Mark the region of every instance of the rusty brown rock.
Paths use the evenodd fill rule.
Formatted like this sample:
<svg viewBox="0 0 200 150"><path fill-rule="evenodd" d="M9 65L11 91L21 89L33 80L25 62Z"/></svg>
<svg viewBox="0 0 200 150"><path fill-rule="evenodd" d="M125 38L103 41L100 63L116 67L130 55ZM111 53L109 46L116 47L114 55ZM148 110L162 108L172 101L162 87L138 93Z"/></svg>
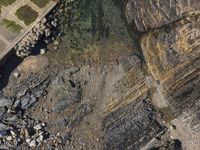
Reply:
<svg viewBox="0 0 200 150"><path fill-rule="evenodd" d="M39 72L47 68L49 64L49 61L47 57L45 56L41 56L42 55L38 56L32 56L25 58L23 62L19 65L18 70L22 72L29 73L34 73Z"/></svg>

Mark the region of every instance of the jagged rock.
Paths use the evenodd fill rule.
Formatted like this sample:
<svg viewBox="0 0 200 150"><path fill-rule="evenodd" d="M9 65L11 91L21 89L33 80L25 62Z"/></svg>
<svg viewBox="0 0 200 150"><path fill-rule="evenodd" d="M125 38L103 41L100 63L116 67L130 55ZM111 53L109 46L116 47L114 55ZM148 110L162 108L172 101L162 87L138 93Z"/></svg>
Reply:
<svg viewBox="0 0 200 150"><path fill-rule="evenodd" d="M19 98L20 98L25 95L28 89L29 88L25 88L25 89L20 90L22 91L17 92L17 93L16 97Z"/></svg>
<svg viewBox="0 0 200 150"><path fill-rule="evenodd" d="M44 127L40 124L38 124L33 127L35 130L40 130Z"/></svg>
<svg viewBox="0 0 200 150"><path fill-rule="evenodd" d="M9 129L9 126L4 124L5 123L0 123L0 131L7 130Z"/></svg>
<svg viewBox="0 0 200 150"><path fill-rule="evenodd" d="M61 85L60 92L62 92L61 96L62 96L58 101L53 107L53 111L58 112L60 112L70 105L74 103L80 102L82 97L82 93L79 83L76 83L70 80L69 80L67 84L65 82L66 86L65 85ZM55 81L54 82L55 84Z"/></svg>
<svg viewBox="0 0 200 150"><path fill-rule="evenodd" d="M21 99L21 108L23 109L27 109L31 107L36 103L37 99L38 98L32 97L25 97Z"/></svg>
<svg viewBox="0 0 200 150"><path fill-rule="evenodd" d="M12 105L13 100L9 98L4 97L0 97L0 107L4 107L7 106L8 107Z"/></svg>
<svg viewBox="0 0 200 150"><path fill-rule="evenodd" d="M71 118L72 118L69 123L70 124L67 124L65 125L71 128L73 128L80 124L80 123L84 118L85 117L93 111L93 105L86 103L84 104L82 104L72 116Z"/></svg>

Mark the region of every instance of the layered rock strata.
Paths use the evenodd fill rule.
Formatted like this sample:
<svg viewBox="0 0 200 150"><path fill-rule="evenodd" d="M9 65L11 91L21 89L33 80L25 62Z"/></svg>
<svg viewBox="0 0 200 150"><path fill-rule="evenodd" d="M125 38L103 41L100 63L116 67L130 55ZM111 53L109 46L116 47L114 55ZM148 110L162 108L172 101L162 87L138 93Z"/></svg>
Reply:
<svg viewBox="0 0 200 150"><path fill-rule="evenodd" d="M164 125L170 124L173 118L179 119L180 122L189 133L198 133L200 130L199 121L200 123L199 112L200 108L199 104L200 100L199 75L200 40L200 30L199 26L200 22L200 2L197 0L186 1L186 0L181 1L173 0L168 1L162 0L156 1L150 0L146 1L142 0L129 0L125 1L121 1L125 18L129 27L133 32L133 34L138 35L139 47L143 53L145 62L143 70L144 76L143 84L147 92L147 98L154 103L154 109L156 109L155 104L160 110L167 109L172 111L172 116L166 112L168 120L162 119L168 122ZM115 105L108 111L105 112L104 126L105 136L105 149L140 149L152 139L158 136L162 129L162 123L158 122L156 125L150 121L145 123L145 117L149 118L147 111L138 108L137 105L142 105L145 99L138 99L138 97L144 96L145 92L141 92L141 89L136 86L137 84L142 85L141 80L137 80L136 84L132 85L131 89L135 89L135 94L127 93L125 100L121 97L119 98L117 105ZM142 134L146 133L144 125L151 126L154 132L148 132L148 135L143 137ZM138 124L134 121L139 121L142 130L137 130ZM156 102L160 103L164 102L166 106L159 106ZM135 72L135 76L141 77L141 75ZM149 105L145 108L148 110L151 105ZM153 96L155 92L157 92L157 96ZM137 112L143 112L137 116ZM191 149L189 145L186 149ZM135 134L135 133L143 132L140 134ZM138 66L133 69L137 70ZM129 99L130 96L135 98ZM134 142L135 138L137 142Z"/></svg>

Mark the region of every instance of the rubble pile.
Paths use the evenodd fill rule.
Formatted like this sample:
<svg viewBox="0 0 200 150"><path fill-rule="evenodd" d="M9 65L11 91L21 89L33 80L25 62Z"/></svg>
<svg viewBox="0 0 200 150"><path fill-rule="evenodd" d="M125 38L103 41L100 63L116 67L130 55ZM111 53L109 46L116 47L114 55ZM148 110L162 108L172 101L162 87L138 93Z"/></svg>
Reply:
<svg viewBox="0 0 200 150"><path fill-rule="evenodd" d="M27 86L22 87L16 94L15 96L7 97L6 97L2 91L0 94L0 128L0 149L4 149L17 148L19 145L23 144L27 144L31 147L37 146L38 145L42 143L45 139L49 137L49 135L47 131L45 131L46 123L40 121L29 116L28 112L29 110L40 98L45 96L47 92L46 91L46 87L47 89L49 82L49 78L44 78L46 79L32 81L32 83Z"/></svg>

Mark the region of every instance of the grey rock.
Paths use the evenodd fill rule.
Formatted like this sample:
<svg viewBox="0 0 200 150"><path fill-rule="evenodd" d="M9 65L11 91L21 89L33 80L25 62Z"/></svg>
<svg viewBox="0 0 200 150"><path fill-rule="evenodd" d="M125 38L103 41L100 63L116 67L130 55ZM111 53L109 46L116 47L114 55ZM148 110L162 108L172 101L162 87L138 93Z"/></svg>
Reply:
<svg viewBox="0 0 200 150"><path fill-rule="evenodd" d="M20 108L21 106L21 100L19 99L17 100L16 100L13 106L15 108Z"/></svg>
<svg viewBox="0 0 200 150"><path fill-rule="evenodd" d="M68 126L68 127L73 128L80 124L81 121L89 114L93 111L93 105L86 103L84 104L82 104L73 115L71 120Z"/></svg>
<svg viewBox="0 0 200 150"><path fill-rule="evenodd" d="M13 130L10 130L11 135L15 137L19 135L19 134L18 130L17 130L11 129Z"/></svg>
<svg viewBox="0 0 200 150"><path fill-rule="evenodd" d="M5 130L1 131L0 132L0 137L3 137L7 135L9 133Z"/></svg>
<svg viewBox="0 0 200 150"><path fill-rule="evenodd" d="M19 116L15 114L16 115L12 115L12 116L6 118L6 122L7 121L10 123L15 123L19 120Z"/></svg>
<svg viewBox="0 0 200 150"><path fill-rule="evenodd" d="M0 123L0 131L4 130L8 130L9 128L9 126L4 124L5 123Z"/></svg>
<svg viewBox="0 0 200 150"><path fill-rule="evenodd" d="M41 130L43 128L42 124L38 124L33 127L35 130Z"/></svg>
<svg viewBox="0 0 200 150"><path fill-rule="evenodd" d="M4 97L0 97L0 107L3 107L7 106L8 107L12 105L12 100L8 98Z"/></svg>
<svg viewBox="0 0 200 150"><path fill-rule="evenodd" d="M22 99L21 100L21 105L22 109L27 109L31 107L36 103L37 99L36 97L26 97Z"/></svg>
<svg viewBox="0 0 200 150"><path fill-rule="evenodd" d="M18 98L22 98L20 97L25 96L26 92L27 92L28 88L24 88L26 89L23 89L17 93L16 97Z"/></svg>
<svg viewBox="0 0 200 150"><path fill-rule="evenodd" d="M3 150L9 150L9 147L5 146L4 144L0 144L0 149Z"/></svg>
<svg viewBox="0 0 200 150"><path fill-rule="evenodd" d="M38 142L35 140L31 140L33 141L30 141L29 145L30 147L34 147L38 145Z"/></svg>
<svg viewBox="0 0 200 150"><path fill-rule="evenodd" d="M44 91L44 89L37 89L33 91L32 90L32 95L37 98L41 97L43 95Z"/></svg>
<svg viewBox="0 0 200 150"><path fill-rule="evenodd" d="M78 102L80 101L78 100L79 101L75 101L72 99L62 99L64 100L59 100L61 101L57 103L57 104L53 106L52 110L55 112L61 112L62 111L71 104Z"/></svg>
<svg viewBox="0 0 200 150"><path fill-rule="evenodd" d="M0 107L0 118L4 116L6 112L6 109L4 107Z"/></svg>
<svg viewBox="0 0 200 150"><path fill-rule="evenodd" d="M82 89L80 88L80 84L79 82L75 82L71 80L70 80L66 83L61 83L63 84L62 87L59 86L61 85L56 85L55 83L63 82L62 81L64 79L60 78L56 78L56 81L54 81L54 88L59 87L62 91L62 98L61 96L57 103L53 106L52 110L55 112L60 112L62 111L69 106L75 103L77 103L81 101L82 95Z"/></svg>
<svg viewBox="0 0 200 150"><path fill-rule="evenodd" d="M30 100L30 98L28 97L26 97L22 99L21 102L22 106L20 107L25 108L27 106Z"/></svg>

